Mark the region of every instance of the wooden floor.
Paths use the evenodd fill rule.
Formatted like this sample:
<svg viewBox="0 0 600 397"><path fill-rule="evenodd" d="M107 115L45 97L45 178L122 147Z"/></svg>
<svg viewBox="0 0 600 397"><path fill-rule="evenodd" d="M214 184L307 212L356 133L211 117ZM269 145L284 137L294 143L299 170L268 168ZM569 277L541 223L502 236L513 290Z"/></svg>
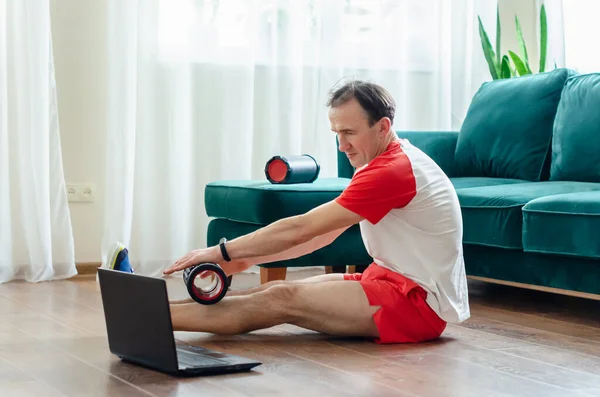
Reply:
<svg viewBox="0 0 600 397"><path fill-rule="evenodd" d="M278 396L600 396L600 302L475 282L470 283L472 318L463 324L450 326L440 340L427 344L382 346L359 340L330 338L290 326L282 326L237 337L219 337L207 334L176 333L176 339L261 360L264 364L245 374L179 379L121 362L108 351L104 321L99 291L93 278L78 278L67 281L49 282L36 285L18 282L0 285L0 396L15 396ZM235 276L233 287L246 287L258 284L258 275ZM169 280L169 294L175 298L186 297L181 279ZM304 271L287 273L292 278L311 275Z"/></svg>

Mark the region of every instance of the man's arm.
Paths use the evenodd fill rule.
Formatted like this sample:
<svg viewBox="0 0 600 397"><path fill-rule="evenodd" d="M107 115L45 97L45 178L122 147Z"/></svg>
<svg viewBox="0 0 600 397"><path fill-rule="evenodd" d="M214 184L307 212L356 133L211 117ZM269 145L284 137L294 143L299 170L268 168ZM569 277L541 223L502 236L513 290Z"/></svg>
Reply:
<svg viewBox="0 0 600 397"><path fill-rule="evenodd" d="M247 268L256 265L287 260L297 258L307 254L309 254L330 244L344 232L350 226L344 227L316 237L304 243L295 246L289 249L279 253L262 256L253 257L247 259Z"/></svg>
<svg viewBox="0 0 600 397"><path fill-rule="evenodd" d="M258 261L260 257L276 256L280 253L288 255L302 254L309 250L314 251L313 247L320 248L330 243L349 227L361 221L363 218L334 201L330 201L304 214L282 219L256 231L228 242L226 246L228 254L232 259L241 258L248 258L253 262ZM324 236L317 240L317 236ZM314 241L314 247L310 242Z"/></svg>
<svg viewBox="0 0 600 397"><path fill-rule="evenodd" d="M335 201L331 201L310 211L305 214L282 219L247 235L234 239L227 243L227 251L233 262L225 262L219 246L214 246L202 249L193 250L178 260L162 273L169 274L203 262L220 263L232 274L246 269L248 264L270 258L276 258L280 255L285 256L303 253L329 240L333 241L335 234L342 231L361 221L363 217L347 209ZM329 236L321 239L316 238L319 236Z"/></svg>

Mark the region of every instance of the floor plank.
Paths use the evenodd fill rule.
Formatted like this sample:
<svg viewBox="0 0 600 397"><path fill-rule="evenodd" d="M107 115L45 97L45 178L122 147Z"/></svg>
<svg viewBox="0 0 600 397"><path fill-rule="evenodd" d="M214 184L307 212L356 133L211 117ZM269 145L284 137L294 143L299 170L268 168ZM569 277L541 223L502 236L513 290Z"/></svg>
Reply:
<svg viewBox="0 0 600 397"><path fill-rule="evenodd" d="M473 317L466 322L461 326L491 334L499 335L540 345L574 352L591 357L600 357L600 343L566 335L563 335L541 330L534 327L523 326L486 318Z"/></svg>
<svg viewBox="0 0 600 397"><path fill-rule="evenodd" d="M48 385L36 380L29 380L25 381L0 381L0 388L3 397L63 397L66 395L54 389L48 387Z"/></svg>
<svg viewBox="0 0 600 397"><path fill-rule="evenodd" d="M598 327L574 323L564 320L559 320L542 315L529 313L523 313L519 316L514 316L514 311L510 311L505 309L491 308L483 304L476 302L471 305L472 310L481 318L487 318L527 327L532 327L536 329L584 339L600 343L600 333Z"/></svg>
<svg viewBox="0 0 600 397"><path fill-rule="evenodd" d="M471 346L458 340L456 343L446 344L443 349L438 349L435 354L442 355L450 359L476 364L480 366L540 383L553 386L571 391L576 390L583 390L595 387L600 384L600 373L592 374L530 358L521 357L506 350L491 350Z"/></svg>
<svg viewBox="0 0 600 397"><path fill-rule="evenodd" d="M600 375L600 358L596 358L560 349L551 348L544 346L537 345L523 348L509 348L505 350L505 353L561 367L596 375Z"/></svg>

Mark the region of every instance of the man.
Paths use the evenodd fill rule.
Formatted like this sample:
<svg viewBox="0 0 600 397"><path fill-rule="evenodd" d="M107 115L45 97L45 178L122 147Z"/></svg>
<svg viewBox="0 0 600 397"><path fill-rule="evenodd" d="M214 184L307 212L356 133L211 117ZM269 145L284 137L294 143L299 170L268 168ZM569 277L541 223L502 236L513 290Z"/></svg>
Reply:
<svg viewBox="0 0 600 397"><path fill-rule="evenodd" d="M461 322L469 317L467 287L462 251L462 219L457 197L449 179L431 159L407 141L399 139L392 128L396 103L385 89L375 84L355 80L333 91L328 102L331 127L339 139L339 150L345 153L356 171L348 186L339 197L304 214L279 220L255 232L227 242L223 248L216 246L191 251L163 272L169 274L203 262L219 263L229 276L257 264L301 256L328 245L352 225L359 224L366 249L374 261L363 274L326 274L298 281L275 281L247 291L232 293L216 305L208 306L188 301L171 303L174 330L236 334L288 323L327 334L373 338L377 343L421 342L439 337L449 322ZM122 246L114 254L126 252Z"/></svg>

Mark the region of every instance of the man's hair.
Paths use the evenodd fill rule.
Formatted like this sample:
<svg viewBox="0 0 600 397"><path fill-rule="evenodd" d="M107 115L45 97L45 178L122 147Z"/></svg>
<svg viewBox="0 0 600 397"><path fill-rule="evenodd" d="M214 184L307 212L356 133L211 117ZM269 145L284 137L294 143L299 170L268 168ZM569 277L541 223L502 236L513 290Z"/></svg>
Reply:
<svg viewBox="0 0 600 397"><path fill-rule="evenodd" d="M340 106L354 98L355 98L368 115L369 126L373 125L384 117L388 117L393 125L395 113L396 104L391 94L384 88L378 84L358 80L354 80L346 83L340 87L331 91L327 106L332 107Z"/></svg>

